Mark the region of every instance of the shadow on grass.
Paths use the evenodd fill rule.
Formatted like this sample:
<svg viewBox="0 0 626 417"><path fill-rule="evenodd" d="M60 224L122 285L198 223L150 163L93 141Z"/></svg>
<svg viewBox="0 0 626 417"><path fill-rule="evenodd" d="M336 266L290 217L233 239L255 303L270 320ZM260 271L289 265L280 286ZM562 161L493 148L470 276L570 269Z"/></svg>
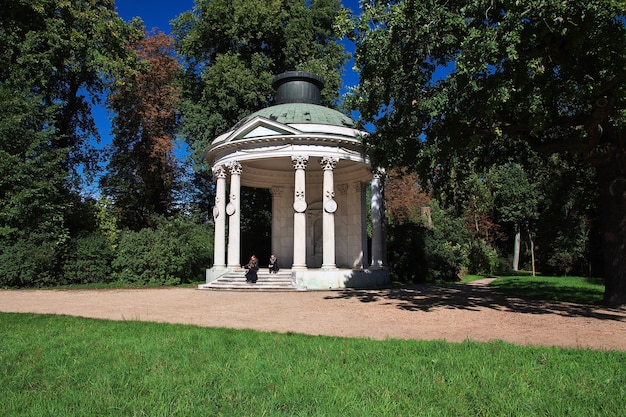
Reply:
<svg viewBox="0 0 626 417"><path fill-rule="evenodd" d="M600 305L602 301L602 293L581 287L576 287L556 286L546 282L517 280L515 281L508 281L501 286L497 281L491 287L491 289L498 291L508 296L516 296L527 299L541 300L568 301L581 304Z"/></svg>
<svg viewBox="0 0 626 417"><path fill-rule="evenodd" d="M326 299L358 299L363 303L374 302L386 304L395 304L397 308L409 311L429 311L442 308L451 309L478 310L488 308L496 310L539 315L554 314L569 317L586 317L604 320L626 321L626 311L619 309L613 309L595 305L581 304L563 301L549 301L508 296L485 285L456 284L446 285L408 285L376 290L358 290L352 289L340 291L326 297Z"/></svg>

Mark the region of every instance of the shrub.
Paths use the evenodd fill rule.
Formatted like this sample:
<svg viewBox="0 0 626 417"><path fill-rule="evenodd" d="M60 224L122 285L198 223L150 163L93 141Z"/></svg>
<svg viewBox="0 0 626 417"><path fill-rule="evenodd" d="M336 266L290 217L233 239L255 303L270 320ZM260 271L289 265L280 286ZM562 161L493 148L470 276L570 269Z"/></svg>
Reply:
<svg viewBox="0 0 626 417"><path fill-rule="evenodd" d="M496 249L482 240L472 242L468 255L468 269L470 274L485 275L492 275L496 273L499 259Z"/></svg>
<svg viewBox="0 0 626 417"><path fill-rule="evenodd" d="M390 269L393 277L402 282L453 281L459 280L459 275L463 266L466 264L470 235L464 226L463 219L456 218L440 208L434 199L430 201L433 224L432 228L425 224L419 225L412 223L408 223L390 226L388 240L388 256Z"/></svg>
<svg viewBox="0 0 626 417"><path fill-rule="evenodd" d="M4 242L0 248L0 287L41 287L53 285L57 282L60 276L59 265L65 249L64 245L39 239L35 236L13 242Z"/></svg>
<svg viewBox="0 0 626 417"><path fill-rule="evenodd" d="M64 265L63 284L81 284L101 282L109 282L113 281L111 264L114 258L114 252L110 242L104 235L95 233L84 236L80 236L72 240L69 255Z"/></svg>
<svg viewBox="0 0 626 417"><path fill-rule="evenodd" d="M466 264L469 244L471 237L465 226L463 219L454 216L439 207L435 200L431 200L431 212L433 224L432 229L428 229L424 237L425 249L425 253L427 264L427 281L454 281L459 280L459 275L462 267Z"/></svg>
<svg viewBox="0 0 626 417"><path fill-rule="evenodd" d="M129 284L140 285L172 285L200 280L204 274L204 270L211 262L212 251L211 234L204 226L194 224L185 219L177 218L168 220L159 219L155 229L147 228L137 231L126 231L121 234L117 255L112 264L114 280Z"/></svg>

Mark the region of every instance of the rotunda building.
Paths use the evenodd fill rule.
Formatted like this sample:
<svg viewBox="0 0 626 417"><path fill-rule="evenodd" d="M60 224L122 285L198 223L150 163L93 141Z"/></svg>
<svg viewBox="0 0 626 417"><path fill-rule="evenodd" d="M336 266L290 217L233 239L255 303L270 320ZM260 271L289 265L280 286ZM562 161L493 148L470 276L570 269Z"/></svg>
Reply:
<svg viewBox="0 0 626 417"><path fill-rule="evenodd" d="M213 213L215 227L214 264L207 272L207 282L199 288L269 287L269 272L264 276L262 267L257 284L246 284L241 263L241 204L241 186L270 189L272 198L271 251L279 257L281 275L295 289L322 289L379 287L389 283L389 272L383 263L382 204L381 180L377 170L373 170L362 146L362 138L366 133L355 128L354 122L339 111L320 105L320 92L325 82L317 75L299 71L291 71L276 76L272 84L276 91L276 104L253 113L238 122L233 128L214 139L205 152L205 160L212 168L216 184L216 195ZM368 244L367 206L372 210L371 244ZM371 187L371 193L367 193L366 187Z"/></svg>

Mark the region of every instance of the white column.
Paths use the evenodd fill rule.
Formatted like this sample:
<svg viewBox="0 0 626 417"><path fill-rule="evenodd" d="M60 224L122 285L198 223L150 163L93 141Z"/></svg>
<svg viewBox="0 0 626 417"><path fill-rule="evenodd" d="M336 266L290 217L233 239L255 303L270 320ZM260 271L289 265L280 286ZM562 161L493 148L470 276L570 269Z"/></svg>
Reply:
<svg viewBox="0 0 626 417"><path fill-rule="evenodd" d="M383 205L382 198L382 179L385 173L384 169L380 168L374 173L371 188L371 204L372 226L372 260L370 269L380 269L383 265L383 253L382 230L382 209Z"/></svg>
<svg viewBox="0 0 626 417"><path fill-rule="evenodd" d="M334 216L337 208L337 204L335 200L334 185L334 169L337 163L337 158L329 157L325 157L321 159L321 164L324 171L323 182L323 215L322 219L323 223L323 256L322 269L332 269L336 268L335 257L335 220Z"/></svg>
<svg viewBox="0 0 626 417"><path fill-rule="evenodd" d="M216 179L216 189L215 204L213 210L213 214L215 227L214 236L214 267L221 269L225 269L226 265L225 261L226 247L226 238L225 234L226 226L226 194L225 196L226 188L226 170L223 165L219 165L212 168L213 175Z"/></svg>
<svg viewBox="0 0 626 417"><path fill-rule="evenodd" d="M228 167L231 174L229 202L225 210L229 216L228 260L228 268L241 268L240 253L240 228L241 216L240 205L241 175L242 167L239 162L231 162Z"/></svg>
<svg viewBox="0 0 626 417"><path fill-rule="evenodd" d="M305 172L309 157L307 156L292 156L292 161L295 171L294 204L293 202L294 216L294 222L293 261L292 269L306 269L306 211L307 207L305 191L306 189L306 181Z"/></svg>

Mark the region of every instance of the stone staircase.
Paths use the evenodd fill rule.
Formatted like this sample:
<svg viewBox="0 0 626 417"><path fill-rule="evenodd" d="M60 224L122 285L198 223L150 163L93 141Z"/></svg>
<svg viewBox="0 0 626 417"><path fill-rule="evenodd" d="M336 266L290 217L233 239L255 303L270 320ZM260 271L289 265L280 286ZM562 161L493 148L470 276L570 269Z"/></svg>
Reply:
<svg viewBox="0 0 626 417"><path fill-rule="evenodd" d="M258 273L258 279L256 283L247 283L245 279L245 271L235 271L228 273L209 283L200 286L201 289L226 290L257 291L305 291L307 288L298 287L292 280L290 270L281 270L275 274L269 274L266 268L261 268Z"/></svg>

